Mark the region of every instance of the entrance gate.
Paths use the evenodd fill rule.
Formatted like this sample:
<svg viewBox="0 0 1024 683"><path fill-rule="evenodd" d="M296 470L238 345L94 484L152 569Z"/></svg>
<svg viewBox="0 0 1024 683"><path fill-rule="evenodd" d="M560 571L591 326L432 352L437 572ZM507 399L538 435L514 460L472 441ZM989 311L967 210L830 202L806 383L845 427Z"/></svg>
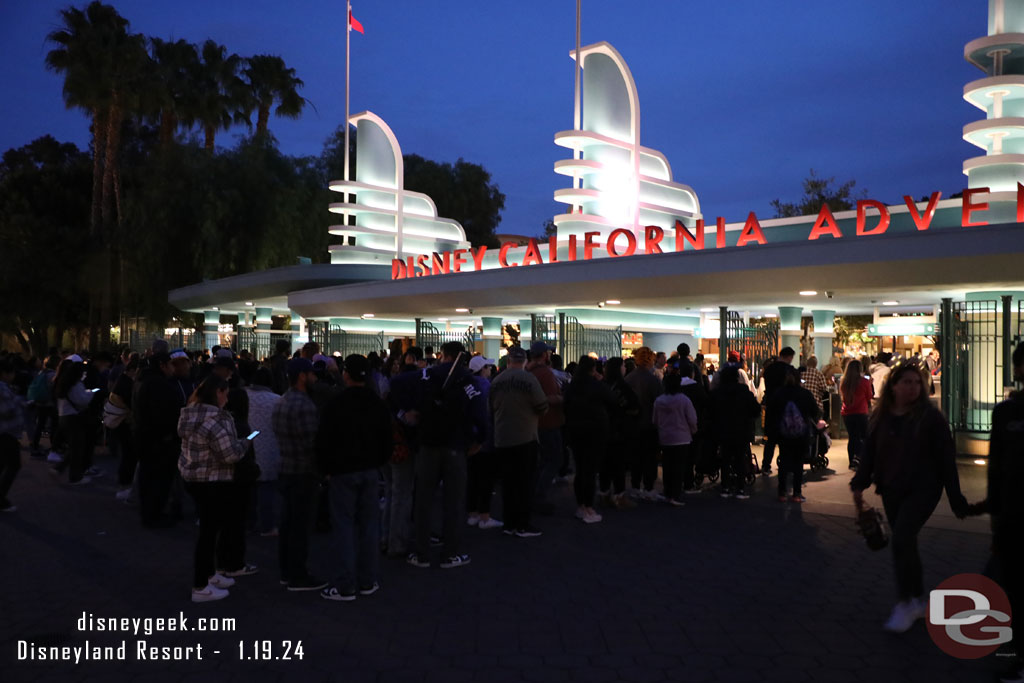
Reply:
<svg viewBox="0 0 1024 683"><path fill-rule="evenodd" d="M724 355L730 350L738 351L747 361L747 372L756 386L760 379L764 363L770 358L778 353L780 323L776 320L748 326L741 315L735 311L727 311L726 334L728 342L727 352L720 352L720 361L728 356Z"/></svg>
<svg viewBox="0 0 1024 683"><path fill-rule="evenodd" d="M476 327L472 325L468 326L464 331L453 330L449 331L440 331L433 323L416 318L416 346L424 350L428 346L433 347L435 354L439 352L441 345L448 342L461 342L469 353L474 353L476 346Z"/></svg>
<svg viewBox="0 0 1024 683"><path fill-rule="evenodd" d="M578 362L579 357L593 353L602 358L621 357L622 351L622 329L621 325L614 328L601 328L587 327L579 323L577 318L560 313L558 321L558 329L556 334L557 348L565 363Z"/></svg>
<svg viewBox="0 0 1024 683"><path fill-rule="evenodd" d="M367 355L371 352L381 353L385 346L385 339L383 331L375 333L357 333L345 331L338 325L333 325L325 321L306 321L310 340L319 344L322 354L330 356L336 353L343 357L353 354Z"/></svg>
<svg viewBox="0 0 1024 683"><path fill-rule="evenodd" d="M991 429L991 411L1003 397L1004 388L1011 380L1009 357L1013 342L1009 300L1002 302L992 299L971 301L949 302L949 325L943 319L940 331L944 338L948 333L949 341L945 344L941 382L944 404L952 431L984 433ZM1020 324L1018 307L1018 336Z"/></svg>

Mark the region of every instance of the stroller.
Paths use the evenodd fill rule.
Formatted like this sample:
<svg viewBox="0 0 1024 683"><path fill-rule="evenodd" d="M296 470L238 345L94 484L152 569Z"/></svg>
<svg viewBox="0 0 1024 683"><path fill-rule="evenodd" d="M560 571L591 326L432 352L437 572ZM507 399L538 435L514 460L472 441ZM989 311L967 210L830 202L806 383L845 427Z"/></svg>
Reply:
<svg viewBox="0 0 1024 683"><path fill-rule="evenodd" d="M716 483L721 477L722 459L716 444L712 443L707 445L703 453L699 454L695 463L695 486L701 487L705 479L712 484ZM744 476L745 485L750 486L756 481L757 473L760 469L756 455L750 451L750 464Z"/></svg>
<svg viewBox="0 0 1024 683"><path fill-rule="evenodd" d="M823 421L819 421L818 425L812 426L812 443L805 460L805 464L809 464L811 471L823 471L827 469L829 465L829 460L826 455L830 448L831 444L831 440L828 434L828 424Z"/></svg>

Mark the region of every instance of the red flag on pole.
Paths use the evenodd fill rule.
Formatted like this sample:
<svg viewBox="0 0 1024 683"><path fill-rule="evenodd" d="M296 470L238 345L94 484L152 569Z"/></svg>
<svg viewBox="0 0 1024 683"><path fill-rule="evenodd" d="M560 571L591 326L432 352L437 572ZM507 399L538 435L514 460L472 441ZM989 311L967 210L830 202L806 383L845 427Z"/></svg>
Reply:
<svg viewBox="0 0 1024 683"><path fill-rule="evenodd" d="M350 10L349 17L349 23L350 29L358 32L365 35L364 29L361 23L356 19L355 19Z"/></svg>

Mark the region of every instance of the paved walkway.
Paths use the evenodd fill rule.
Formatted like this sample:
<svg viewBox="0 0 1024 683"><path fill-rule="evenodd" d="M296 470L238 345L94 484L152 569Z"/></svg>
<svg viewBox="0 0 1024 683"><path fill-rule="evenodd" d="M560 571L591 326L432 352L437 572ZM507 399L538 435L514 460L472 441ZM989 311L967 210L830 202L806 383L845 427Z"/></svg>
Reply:
<svg viewBox="0 0 1024 683"><path fill-rule="evenodd" d="M804 508L774 501L775 478L759 479L751 500L722 499L710 492L688 497L684 508L644 505L628 512L607 511L604 523L586 526L572 518L571 489L561 487L557 516L537 520L546 533L538 539L509 538L495 531L467 529L465 545L473 564L455 570L415 569L398 560L383 560L382 591L351 603L327 603L312 593L286 593L272 570L240 579L227 600L197 606L188 601L194 526L185 523L165 531L142 531L134 510L116 501L111 477L85 487L58 486L46 475L44 463L28 459L11 495L20 511L0 517L0 583L0 681L30 681L285 681L300 676L303 681L663 681L987 681L1001 660L957 661L938 651L921 624L902 636L880 630L895 597L889 553L870 553L853 527L843 443L833 447L834 472L810 480ZM950 518L946 502L920 538L927 585L985 566L989 539L983 521L962 523ZM235 618L232 632L86 633L75 626L84 612L99 617L173 617L183 613L192 628L200 617ZM46 646L117 645L127 640L127 661L71 663L16 661L18 639ZM154 647L202 647L202 661L137 661L139 639ZM250 656L267 640L272 657L283 655L282 641L301 642L304 658L264 662L239 659L239 643ZM275 566L276 539L250 536L249 560L267 568ZM984 469L966 463L962 469L969 500L978 499ZM315 537L313 567L330 574L329 537ZM113 463L100 453L97 465L113 473Z"/></svg>

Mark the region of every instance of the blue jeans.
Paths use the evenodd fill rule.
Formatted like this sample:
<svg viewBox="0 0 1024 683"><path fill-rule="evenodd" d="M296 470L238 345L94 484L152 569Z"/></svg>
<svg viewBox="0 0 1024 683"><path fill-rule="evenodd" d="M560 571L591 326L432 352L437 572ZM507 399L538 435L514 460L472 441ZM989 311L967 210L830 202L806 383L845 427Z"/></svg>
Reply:
<svg viewBox="0 0 1024 683"><path fill-rule="evenodd" d="M429 558L434 498L439 484L443 479L443 500L442 505L444 552L443 558L452 557L460 553L461 530L464 525L466 486L466 453L445 447L421 446L415 461L416 480L415 507L416 551L421 559Z"/></svg>
<svg viewBox="0 0 1024 683"><path fill-rule="evenodd" d="M369 587L379 579L379 538L380 510L378 494L379 472L376 468L357 472L331 476L329 498L336 551L336 556L340 561L340 567L333 584L341 593L353 593L356 589Z"/></svg>
<svg viewBox="0 0 1024 683"><path fill-rule="evenodd" d="M277 480L257 481L257 530L261 533L267 533L278 528L279 511L281 506Z"/></svg>
<svg viewBox="0 0 1024 683"><path fill-rule="evenodd" d="M390 464L391 480L387 534L388 554L394 556L403 556L412 550L413 540L413 506L415 477L414 456L411 452L405 461Z"/></svg>
<svg viewBox="0 0 1024 683"><path fill-rule="evenodd" d="M556 429L540 430L538 433L540 450L537 471L537 480L535 486L535 499L539 502L546 502L553 480L557 476L562 464L564 447L561 427Z"/></svg>
<svg viewBox="0 0 1024 683"><path fill-rule="evenodd" d="M319 482L314 474L280 474L279 479L279 486L283 499L283 506L279 531L279 561L282 580L294 581L301 580L309 576L307 565L309 542L316 514L319 489Z"/></svg>

